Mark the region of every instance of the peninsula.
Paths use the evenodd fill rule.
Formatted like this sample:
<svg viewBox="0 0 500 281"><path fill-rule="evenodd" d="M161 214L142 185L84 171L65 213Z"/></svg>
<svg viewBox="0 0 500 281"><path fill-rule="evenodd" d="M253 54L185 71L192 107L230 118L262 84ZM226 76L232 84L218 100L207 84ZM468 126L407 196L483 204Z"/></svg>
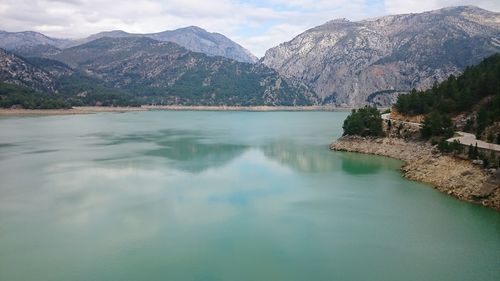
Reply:
<svg viewBox="0 0 500 281"><path fill-rule="evenodd" d="M460 77L451 76L448 80L426 91L414 91L407 95L400 96L391 113L381 114L376 108L368 107L353 111L344 122L344 135L329 146L333 150L365 153L392 157L406 162L402 167L403 177L433 185L436 189L462 200L475 203L498 210L500 209L500 56L498 54L484 60L481 64L467 69Z"/></svg>

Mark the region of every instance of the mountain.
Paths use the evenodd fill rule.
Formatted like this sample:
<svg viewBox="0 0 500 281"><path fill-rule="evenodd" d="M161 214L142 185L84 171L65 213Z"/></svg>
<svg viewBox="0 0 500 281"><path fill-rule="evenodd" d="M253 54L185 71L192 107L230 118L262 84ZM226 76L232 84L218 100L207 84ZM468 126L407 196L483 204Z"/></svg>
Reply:
<svg viewBox="0 0 500 281"><path fill-rule="evenodd" d="M34 109L65 108L71 106L62 99L58 91L57 82L62 75L71 75L71 69L62 63L45 59L36 59L33 63L26 60L4 50L0 48L0 107L18 107ZM45 65L45 67L40 67L35 64Z"/></svg>
<svg viewBox="0 0 500 281"><path fill-rule="evenodd" d="M59 61L43 58L34 57L26 58L21 57L0 48L0 107L20 106L26 108L63 108L78 105L105 105L128 106L137 106L139 103L134 96L127 92L111 87L101 80L74 69L67 65Z"/></svg>
<svg viewBox="0 0 500 281"><path fill-rule="evenodd" d="M10 50L11 51L16 54L20 56L27 57L46 57L57 54L62 50L50 44L39 44L37 45L20 45L14 49Z"/></svg>
<svg viewBox="0 0 500 281"><path fill-rule="evenodd" d="M145 37L122 37L116 38L104 37L85 44L65 49L49 58L63 62L73 68L94 78L98 79L115 88L124 90L140 98L146 103L173 104L232 105L304 105L309 104L314 95L305 88L289 85L276 71L261 64L251 64L239 62L222 57L213 57L200 53L190 51L174 43L168 42L161 42Z"/></svg>
<svg viewBox="0 0 500 281"><path fill-rule="evenodd" d="M221 56L243 62L254 63L258 61L258 58L254 56L251 52L219 33L210 33L198 27L192 26L190 27L182 28L174 30L151 34L146 34L147 37L160 41L164 41L173 42L186 48L191 51L204 53L211 56Z"/></svg>
<svg viewBox="0 0 500 281"><path fill-rule="evenodd" d="M412 88L425 89L430 87L436 82L442 81L452 74L457 75L468 66L479 63L483 58L500 51L500 14L469 6L442 9L423 13L388 16L355 22L344 20L335 20L306 31L293 39L267 51L261 61L268 66L275 69L287 79L302 81L318 94L323 103L333 103L340 106L361 106L365 104L390 105L399 94L409 92Z"/></svg>
<svg viewBox="0 0 500 281"><path fill-rule="evenodd" d="M28 48L33 47L39 45L48 45L52 46L56 48L63 48L70 45L72 40L66 39L58 39L49 37L37 32L29 31L18 32L14 32L0 31L0 48L7 50L15 50L19 48Z"/></svg>
<svg viewBox="0 0 500 281"><path fill-rule="evenodd" d="M242 62L254 63L259 60L252 53L233 41L221 34L217 33L211 33L201 28L194 26L189 26L191 27L182 28L170 31L166 31L157 33L141 34L135 34L129 33L119 30L103 32L92 35L78 42L79 43L89 42L100 38L107 37L117 38L124 37L145 37L164 42L173 42L189 50L206 54L210 56L220 56L236 60Z"/></svg>
<svg viewBox="0 0 500 281"><path fill-rule="evenodd" d="M252 53L233 41L221 34L217 33L211 33L199 27L191 26L170 31L166 31L157 33L141 34L128 33L120 30L101 32L82 39L74 39L76 40L51 38L40 33L30 31L22 32L10 32L0 31L0 48L15 52L17 54L24 56L42 56L51 55L60 51L60 49L77 46L83 44L105 37L117 38L126 37L145 37L164 42L173 42L189 50L206 54L210 56L220 56L236 60L241 62L254 63L259 60Z"/></svg>
<svg viewBox="0 0 500 281"><path fill-rule="evenodd" d="M7 83L25 87L41 92L55 92L55 87L56 77L47 71L35 66L23 59L0 48L0 81Z"/></svg>

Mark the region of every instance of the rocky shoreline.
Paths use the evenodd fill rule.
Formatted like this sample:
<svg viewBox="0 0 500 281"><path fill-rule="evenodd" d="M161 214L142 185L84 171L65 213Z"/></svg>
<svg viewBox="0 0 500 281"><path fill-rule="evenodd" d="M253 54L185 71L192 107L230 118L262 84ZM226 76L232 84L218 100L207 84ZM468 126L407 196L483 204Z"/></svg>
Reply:
<svg viewBox="0 0 500 281"><path fill-rule="evenodd" d="M500 169L488 171L470 161L448 155L444 155L434 150L433 146L425 142L413 141L409 141L399 138L367 138L352 136L345 136L330 145L330 150L364 153L385 156L398 159L405 162L401 169L405 178L430 184L440 191L448 194L461 200L474 203L500 211Z"/></svg>

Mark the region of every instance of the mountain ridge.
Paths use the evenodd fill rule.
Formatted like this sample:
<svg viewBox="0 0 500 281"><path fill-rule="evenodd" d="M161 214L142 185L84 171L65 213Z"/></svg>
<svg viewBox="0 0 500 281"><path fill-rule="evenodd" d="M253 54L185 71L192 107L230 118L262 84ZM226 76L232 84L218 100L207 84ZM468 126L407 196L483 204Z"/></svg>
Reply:
<svg viewBox="0 0 500 281"><path fill-rule="evenodd" d="M74 39L62 39L50 37L38 32L32 31L10 32L4 31L0 31L0 47L24 56L39 56L45 54L40 49L53 47L51 53L58 49L63 49L79 45L104 37L148 37L159 41L176 43L192 51L197 52L204 53L210 56L221 56L243 62L254 63L259 60L251 52L222 34L213 32L209 32L199 27L193 26L154 33L130 33L120 30L105 31L90 35L86 38Z"/></svg>
<svg viewBox="0 0 500 281"><path fill-rule="evenodd" d="M290 85L279 76L277 72L261 64L249 64L222 57L212 57L201 53L193 52L171 42L162 42L146 37L126 37L116 38L104 37L85 44L65 49L60 53L50 58L60 61L100 79L116 88L128 90L140 96L147 96L154 97L155 103L164 104L184 104L225 105L302 105L311 103L304 94L299 94L301 88Z"/></svg>
<svg viewBox="0 0 500 281"><path fill-rule="evenodd" d="M76 76L77 85L82 78L100 81L110 87L141 96L142 102L151 102L163 104L178 104L245 105L281 105L330 104L342 107L358 107L366 105L390 106L400 94L406 94L414 88L421 90L428 88L452 75L458 75L468 66L476 64L485 57L500 51L500 14L488 11L472 6L458 6L420 13L392 15L353 22L345 19L335 19L307 30L289 41L268 50L260 61L253 63L256 58L250 58L250 63L235 58L230 46L234 43L222 34L210 33L199 27L191 26L171 31L145 34L128 33L121 30L104 31L79 40L56 39L31 31L15 33L0 31L0 46L5 45L14 48L9 51L28 59L34 57L47 58L67 63ZM159 99L152 100L149 92ZM90 80L82 84L88 86Z"/></svg>
<svg viewBox="0 0 500 281"><path fill-rule="evenodd" d="M289 84L274 70L258 63L254 64L245 63L222 57L213 57L189 50L172 42L162 42L146 37L123 37L119 38L103 37L84 44L64 49L45 58L33 57L23 58L2 50L0 58L0 81L29 88L48 97L62 94L62 99L72 105L127 105L148 104L171 105L230 105L234 106L281 105L310 105L314 94L305 87Z"/></svg>
<svg viewBox="0 0 500 281"><path fill-rule="evenodd" d="M302 81L318 94L324 103L332 103L339 106L353 106L358 107L367 104L386 106L391 104L399 94L409 92L412 88L423 89L428 88L435 82L443 81L451 74L457 75L466 67L480 62L483 58L500 51L500 14L488 11L472 6L459 6L421 13L393 15L353 22L343 19L333 20L307 30L293 39L268 50L260 61L277 71L286 78Z"/></svg>

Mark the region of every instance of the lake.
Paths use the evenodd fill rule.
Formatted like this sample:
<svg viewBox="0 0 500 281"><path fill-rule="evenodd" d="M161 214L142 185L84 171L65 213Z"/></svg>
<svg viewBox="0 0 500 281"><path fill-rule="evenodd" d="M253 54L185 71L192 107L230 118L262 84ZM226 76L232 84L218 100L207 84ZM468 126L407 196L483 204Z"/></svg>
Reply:
<svg viewBox="0 0 500 281"><path fill-rule="evenodd" d="M403 179L399 170L401 162L388 158L350 153L331 152L327 146L342 133L341 125L348 112L254 112L152 111L64 116L28 117L0 117L0 281L33 280L191 280L195 281L250 280L437 280L500 280L500 212L456 200L423 184Z"/></svg>

